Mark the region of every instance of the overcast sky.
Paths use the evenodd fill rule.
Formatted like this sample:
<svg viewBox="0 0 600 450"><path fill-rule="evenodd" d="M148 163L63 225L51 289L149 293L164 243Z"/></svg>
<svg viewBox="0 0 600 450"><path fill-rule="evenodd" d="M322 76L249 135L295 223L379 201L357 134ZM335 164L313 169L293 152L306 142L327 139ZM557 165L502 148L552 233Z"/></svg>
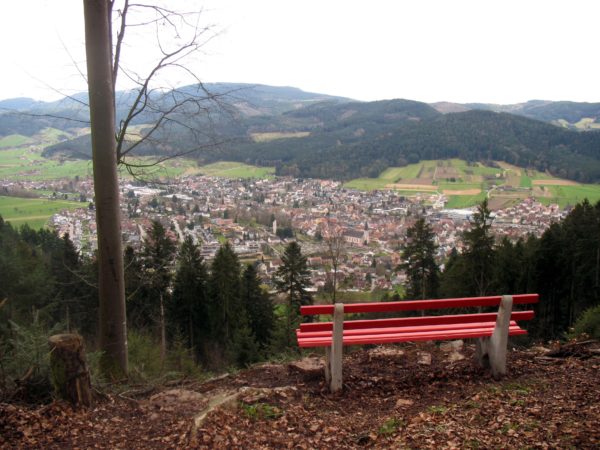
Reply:
<svg viewBox="0 0 600 450"><path fill-rule="evenodd" d="M600 59L598 55L600 12L600 0L369 0L212 0L208 1L170 0L169 7L196 5L205 9L206 24L214 25L221 32L206 45L194 68L205 82L242 82L297 87L304 90L367 100L403 98L429 102L439 101L513 103L536 99L600 102ZM85 82L74 63L85 69L84 36L82 0L22 0L2 2L0 12L0 39L2 43L2 76L0 86L0 99L24 96L47 100L61 97L57 92L70 93L86 90ZM135 43L129 54L130 66L146 53L143 47L154 40Z"/></svg>

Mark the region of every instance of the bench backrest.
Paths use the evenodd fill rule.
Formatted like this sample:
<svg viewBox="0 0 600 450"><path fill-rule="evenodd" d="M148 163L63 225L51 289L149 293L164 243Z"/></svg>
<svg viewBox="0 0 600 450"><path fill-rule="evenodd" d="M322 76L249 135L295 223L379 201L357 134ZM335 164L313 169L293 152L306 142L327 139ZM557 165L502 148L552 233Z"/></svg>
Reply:
<svg viewBox="0 0 600 450"><path fill-rule="evenodd" d="M434 325L444 325L474 323L484 323L495 322L497 317L497 313L480 313L476 314L452 315L415 317L406 317L386 319L360 320L352 320L344 322L344 330L354 330L367 329L375 327L385 328ZM333 322L312 322L310 323L300 323L300 332L333 331ZM511 314L511 321L517 321L532 320L535 312L531 311L513 311Z"/></svg>
<svg viewBox="0 0 600 450"><path fill-rule="evenodd" d="M382 312L411 311L471 307L499 307L502 297L498 295L496 296L459 298L427 300L415 300L391 302L380 302L360 303L344 304L344 313L365 313ZM315 305L301 306L300 311L302 315L310 315L333 314L334 310L334 305L330 304L328 305ZM513 300L513 305L538 303L539 299L539 294L518 294L512 296Z"/></svg>

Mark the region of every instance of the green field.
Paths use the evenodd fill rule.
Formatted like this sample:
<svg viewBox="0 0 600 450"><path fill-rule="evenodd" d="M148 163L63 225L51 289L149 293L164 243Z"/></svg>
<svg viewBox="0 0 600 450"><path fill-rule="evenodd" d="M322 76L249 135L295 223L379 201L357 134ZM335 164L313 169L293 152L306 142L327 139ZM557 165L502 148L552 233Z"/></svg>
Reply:
<svg viewBox="0 0 600 450"><path fill-rule="evenodd" d="M404 167L395 167L389 168L380 174L379 179L383 179L388 181L389 183L393 183L401 181L403 179L408 179L417 178L419 172L421 168L421 164L411 164Z"/></svg>
<svg viewBox="0 0 600 450"><path fill-rule="evenodd" d="M42 146L33 145L17 149L13 148L0 151L0 179L28 181L47 181L78 176L82 178L92 177L93 173L91 160L49 159L41 156ZM197 165L195 161L183 158L175 158L154 166L134 169L137 175L153 178L163 178L174 177L197 172ZM156 160L150 157L129 158L128 162L138 165L149 165ZM121 165L120 172L123 177L131 177L126 169ZM47 129L46 134L52 138L56 135L55 130Z"/></svg>
<svg viewBox="0 0 600 450"><path fill-rule="evenodd" d="M551 193L550 197L538 197L539 201L545 204L556 203L563 207L570 205L574 206L576 204L581 202L587 198L593 205L600 200L600 185L581 184L583 185L567 186L546 186Z"/></svg>
<svg viewBox="0 0 600 450"><path fill-rule="evenodd" d="M28 143L30 140L28 137L16 134L15 135L11 135L0 138L0 149L20 146Z"/></svg>
<svg viewBox="0 0 600 450"><path fill-rule="evenodd" d="M344 187L365 191L368 191L384 189L391 181L379 178L359 178L350 181L344 184Z"/></svg>
<svg viewBox="0 0 600 450"><path fill-rule="evenodd" d="M49 159L40 156L44 147L57 141L63 133L58 130L48 128L31 140L36 144L15 148L21 141L13 135L3 139L11 144L4 150L0 151L0 179L27 181L48 181L66 178L71 179L77 176L84 178L93 176L92 161L86 160L53 158ZM126 160L130 164L148 167L133 167L134 174L139 177L150 179L158 178L162 179L200 173L212 176L218 176L232 178L268 178L274 174L275 169L271 167L257 167L241 163L229 162L221 162L212 164L199 168L194 160L183 158L175 158L153 165L156 159L151 157L136 157ZM121 177L127 178L131 176L124 165L119 167Z"/></svg>
<svg viewBox="0 0 600 450"><path fill-rule="evenodd" d="M205 175L228 178L268 178L272 177L276 169L272 167L259 167L236 162L218 162L211 164L199 167L199 172Z"/></svg>
<svg viewBox="0 0 600 450"><path fill-rule="evenodd" d="M280 139L296 138L300 138L309 136L311 132L272 132L252 133L251 137L254 142L267 142Z"/></svg>
<svg viewBox="0 0 600 450"><path fill-rule="evenodd" d="M454 159L448 160L429 160L399 168L388 168L376 178L358 178L345 183L345 187L368 191L376 189L394 189L403 195L430 194L434 192L445 193L448 199L447 208L461 208L473 206L481 202L487 195L489 188L497 185L497 189L490 191L490 204L499 207L505 207L529 196L533 196L545 204L557 203L562 207L575 204L587 198L592 202L600 201L600 185L536 185L535 181L545 180L552 182L560 179L546 173L515 167L505 163L498 163L491 167L479 163L469 164L465 161ZM423 186L420 190L419 185Z"/></svg>
<svg viewBox="0 0 600 450"><path fill-rule="evenodd" d="M73 202L61 200L39 199L33 199L25 198L0 196L0 214L4 220L11 222L13 226L18 227L26 223L32 228L36 229L44 227L51 216L56 213L66 209L74 209L88 207L86 203Z"/></svg>
<svg viewBox="0 0 600 450"><path fill-rule="evenodd" d="M580 121L574 124L576 128L581 129L587 130L592 129L600 129L600 123L596 123L596 119L592 118L582 118Z"/></svg>

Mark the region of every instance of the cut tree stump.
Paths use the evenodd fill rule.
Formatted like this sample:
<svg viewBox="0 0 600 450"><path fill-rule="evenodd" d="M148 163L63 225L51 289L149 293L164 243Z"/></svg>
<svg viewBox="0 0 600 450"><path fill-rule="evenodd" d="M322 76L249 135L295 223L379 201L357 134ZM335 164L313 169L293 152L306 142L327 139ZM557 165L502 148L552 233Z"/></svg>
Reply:
<svg viewBox="0 0 600 450"><path fill-rule="evenodd" d="M82 337L76 334L61 334L52 336L48 340L50 348L50 370L51 380L57 395L61 398L70 402L76 406L91 406L92 402L92 392L89 371L86 363L84 345Z"/></svg>

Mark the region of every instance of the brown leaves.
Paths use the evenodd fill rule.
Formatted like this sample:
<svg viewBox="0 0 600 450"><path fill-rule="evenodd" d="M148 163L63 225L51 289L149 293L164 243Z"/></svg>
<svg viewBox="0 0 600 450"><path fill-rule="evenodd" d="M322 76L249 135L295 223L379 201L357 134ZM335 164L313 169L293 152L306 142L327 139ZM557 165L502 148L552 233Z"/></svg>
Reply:
<svg viewBox="0 0 600 450"><path fill-rule="evenodd" d="M136 405L114 396L91 411L77 411L59 402L36 410L15 405L0 404L0 448L200 448L204 449L289 448L295 449L408 448L596 448L600 446L600 414L598 376L598 358L580 359L566 358L564 364L550 366L538 363L531 353L512 352L509 356L509 374L502 382L495 382L468 359L448 365L443 353L433 346L416 348L406 345L401 352L381 353L374 357L363 350L346 355L344 368L345 390L339 397L328 394L321 379L274 367L257 368L191 388L189 392L163 392ZM234 390L240 391L237 410L218 409L208 414L192 443L190 434L192 418L201 410L213 393ZM417 351L432 353L431 366L418 364ZM472 350L468 345L463 352L470 358Z"/></svg>

